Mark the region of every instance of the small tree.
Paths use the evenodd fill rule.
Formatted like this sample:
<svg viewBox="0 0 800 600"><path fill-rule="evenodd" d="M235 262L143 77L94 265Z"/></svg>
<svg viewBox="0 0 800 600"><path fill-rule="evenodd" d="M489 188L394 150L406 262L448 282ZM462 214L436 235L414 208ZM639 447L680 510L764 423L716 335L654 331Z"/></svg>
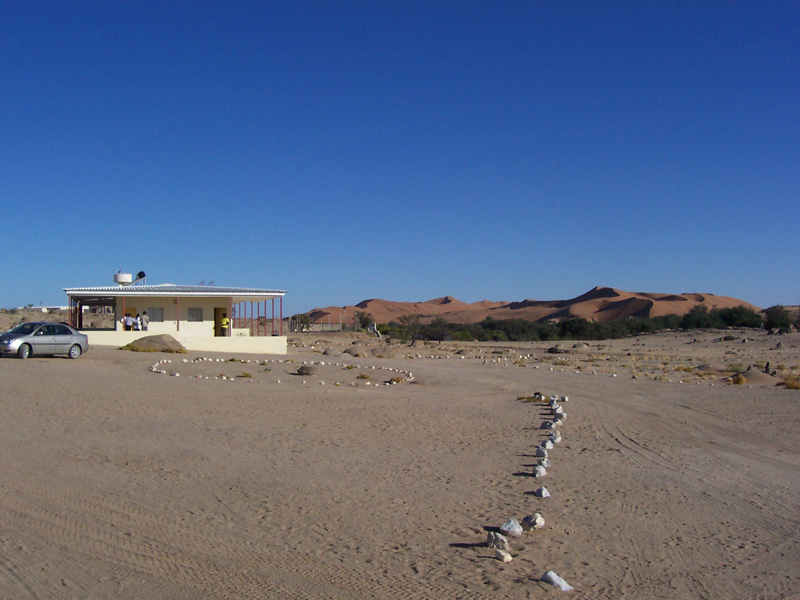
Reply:
<svg viewBox="0 0 800 600"><path fill-rule="evenodd" d="M759 327L762 323L762 316L752 309L744 306L735 306L737 307L726 308L710 311L716 313L724 324L731 327Z"/></svg>
<svg viewBox="0 0 800 600"><path fill-rule="evenodd" d="M789 328L792 323L792 317L788 310L783 305L775 305L764 310L765 320L765 327L768 329L776 328L785 329Z"/></svg>
<svg viewBox="0 0 800 600"><path fill-rule="evenodd" d="M295 314L292 318L296 320L298 324L299 329L304 329L310 327L311 323L311 319L310 315L306 314Z"/></svg>
<svg viewBox="0 0 800 600"><path fill-rule="evenodd" d="M365 329L369 328L375 322L373 317L369 313L365 312L356 312L354 316L356 330Z"/></svg>
<svg viewBox="0 0 800 600"><path fill-rule="evenodd" d="M406 337L412 339L412 340L417 338L421 325L419 315L401 315L398 319L399 326L403 328L406 333Z"/></svg>
<svg viewBox="0 0 800 600"><path fill-rule="evenodd" d="M689 311L681 320L681 327L684 329L692 329L720 327L722 322L717 314L711 314L706 305L698 304Z"/></svg>

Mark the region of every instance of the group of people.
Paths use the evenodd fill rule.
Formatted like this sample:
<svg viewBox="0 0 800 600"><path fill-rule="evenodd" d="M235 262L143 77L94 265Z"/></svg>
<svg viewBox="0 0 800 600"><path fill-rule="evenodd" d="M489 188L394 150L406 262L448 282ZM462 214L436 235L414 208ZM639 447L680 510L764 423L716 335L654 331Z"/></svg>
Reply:
<svg viewBox="0 0 800 600"><path fill-rule="evenodd" d="M124 317L120 320L125 331L147 331L149 326L149 318L145 310L141 315L137 313L134 318L130 313L125 313Z"/></svg>

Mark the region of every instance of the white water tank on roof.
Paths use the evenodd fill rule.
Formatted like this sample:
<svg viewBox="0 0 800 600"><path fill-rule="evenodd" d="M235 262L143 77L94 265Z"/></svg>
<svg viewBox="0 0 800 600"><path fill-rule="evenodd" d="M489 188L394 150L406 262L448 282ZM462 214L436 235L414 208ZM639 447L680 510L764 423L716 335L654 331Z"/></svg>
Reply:
<svg viewBox="0 0 800 600"><path fill-rule="evenodd" d="M114 281L119 285L127 285L133 282L133 276L129 273L125 273L119 272L114 275Z"/></svg>

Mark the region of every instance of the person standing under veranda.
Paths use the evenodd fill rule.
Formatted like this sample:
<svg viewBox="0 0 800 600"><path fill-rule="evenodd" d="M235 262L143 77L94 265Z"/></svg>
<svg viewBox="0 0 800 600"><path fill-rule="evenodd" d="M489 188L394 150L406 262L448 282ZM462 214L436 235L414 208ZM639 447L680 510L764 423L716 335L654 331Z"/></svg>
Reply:
<svg viewBox="0 0 800 600"><path fill-rule="evenodd" d="M148 314L147 316L147 311L143 311L141 318L141 327L143 331L148 331L149 327L149 322L150 320Z"/></svg>
<svg viewBox="0 0 800 600"><path fill-rule="evenodd" d="M222 320L221 318L220 324L221 336L226 337L228 336L229 326L230 322L227 316L227 313L223 313Z"/></svg>

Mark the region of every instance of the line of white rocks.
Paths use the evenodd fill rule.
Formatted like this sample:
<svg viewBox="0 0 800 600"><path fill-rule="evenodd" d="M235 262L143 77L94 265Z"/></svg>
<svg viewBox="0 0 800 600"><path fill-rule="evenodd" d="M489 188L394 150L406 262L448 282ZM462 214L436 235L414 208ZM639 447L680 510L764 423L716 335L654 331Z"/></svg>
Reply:
<svg viewBox="0 0 800 600"><path fill-rule="evenodd" d="M263 361L254 361L259 365L270 363L296 364L314 366L329 366L352 369L385 371L391 373L397 373L403 381L409 383L415 380L412 371L385 366L370 366L328 362L324 361L302 361L298 362L288 359L267 359ZM173 363L172 359L161 359L149 367L150 371L159 374L170 374L167 370L162 366ZM253 381L253 379L222 375L218 376L210 376L197 375L193 377L206 380ZM219 358L198 357L193 359L182 359L181 363L215 362L220 363L230 363L232 360ZM355 387L359 385L371 386L386 385L396 385L398 381L392 378L387 381L380 383L373 383L365 380L362 384L350 381L349 386ZM244 364L253 362L250 358L233 362ZM180 372L176 371L170 375L180 378ZM337 381L333 384L340 387L343 383ZM325 385L325 381L319 381L319 385ZM280 384L281 380L277 378L276 383ZM304 379L302 383L307 383Z"/></svg>
<svg viewBox="0 0 800 600"><path fill-rule="evenodd" d="M551 431L547 437L536 447L535 456L538 460L532 471L533 478L541 478L547 476L547 468L551 468L551 462L548 456L548 451L553 449L555 444L562 442L561 432L555 427L563 424L567 416L561 404L569 401L568 396L559 397L553 394L549 399L550 418L542 423L541 428ZM505 563L513 561L508 537L520 537L525 532L545 528L545 520L541 513L537 512L523 518L521 522L512 517L499 527L499 532L489 531L485 545L495 549L495 558ZM548 570L541 576L540 580L554 586L563 591L570 591L575 589L552 570ZM534 490L534 496L541 498L549 498L550 494L546 487L542 486ZM545 397L537 392L533 397L535 401L544 401Z"/></svg>

